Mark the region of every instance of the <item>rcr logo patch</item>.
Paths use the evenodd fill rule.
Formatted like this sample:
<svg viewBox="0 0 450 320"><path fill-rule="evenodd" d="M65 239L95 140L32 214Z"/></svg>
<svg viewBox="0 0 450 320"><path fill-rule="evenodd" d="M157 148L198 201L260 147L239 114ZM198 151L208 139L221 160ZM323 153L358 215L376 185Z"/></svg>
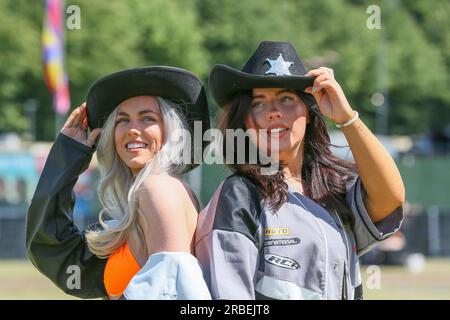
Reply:
<svg viewBox="0 0 450 320"><path fill-rule="evenodd" d="M290 238L286 239L276 239L266 240L264 241L264 245L265 247L272 246L282 246L295 245L300 243L300 239L298 238Z"/></svg>
<svg viewBox="0 0 450 320"><path fill-rule="evenodd" d="M290 233L289 228L265 228L265 236L272 236L289 235Z"/></svg>
<svg viewBox="0 0 450 320"><path fill-rule="evenodd" d="M285 257L280 256L273 254L265 254L264 257L265 261L276 266L289 269L296 270L300 269L300 267L299 263L292 259Z"/></svg>

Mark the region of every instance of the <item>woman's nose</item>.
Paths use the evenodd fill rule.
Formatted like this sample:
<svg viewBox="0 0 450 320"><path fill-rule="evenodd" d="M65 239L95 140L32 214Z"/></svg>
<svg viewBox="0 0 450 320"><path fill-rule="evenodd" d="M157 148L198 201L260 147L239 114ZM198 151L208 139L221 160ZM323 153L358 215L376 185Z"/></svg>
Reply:
<svg viewBox="0 0 450 320"><path fill-rule="evenodd" d="M276 102L275 102L271 104L269 109L268 112L268 119L271 120L279 119L281 116L281 112L279 107Z"/></svg>
<svg viewBox="0 0 450 320"><path fill-rule="evenodd" d="M128 134L130 136L139 136L140 134L140 133L139 129L135 127L131 127L130 129L129 127Z"/></svg>

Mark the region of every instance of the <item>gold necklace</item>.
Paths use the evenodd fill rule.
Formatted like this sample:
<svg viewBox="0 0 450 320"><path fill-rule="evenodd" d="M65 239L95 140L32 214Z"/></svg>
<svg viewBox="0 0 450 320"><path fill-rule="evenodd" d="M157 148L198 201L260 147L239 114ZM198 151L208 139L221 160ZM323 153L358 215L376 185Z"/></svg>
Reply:
<svg viewBox="0 0 450 320"><path fill-rule="evenodd" d="M288 176L290 177L286 178L286 180L293 179L301 183L303 183L303 179L302 178L298 178L294 176Z"/></svg>
<svg viewBox="0 0 450 320"><path fill-rule="evenodd" d="M293 176L289 176L291 177L286 178L286 181L292 179L298 182L302 187L300 192L300 190L296 190L299 192L303 195L307 195L305 193L305 189L303 185L304 180L302 178L298 178ZM297 187L295 188L297 189L299 188ZM293 186L295 187L295 185Z"/></svg>

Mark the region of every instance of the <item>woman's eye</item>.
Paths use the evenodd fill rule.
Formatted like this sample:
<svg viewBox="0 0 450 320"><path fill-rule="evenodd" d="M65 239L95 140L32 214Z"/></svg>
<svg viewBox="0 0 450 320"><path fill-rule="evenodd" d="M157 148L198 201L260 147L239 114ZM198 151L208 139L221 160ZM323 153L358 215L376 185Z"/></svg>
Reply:
<svg viewBox="0 0 450 320"><path fill-rule="evenodd" d="M281 98L281 102L288 102L293 101L293 98L289 96L284 96Z"/></svg>
<svg viewBox="0 0 450 320"><path fill-rule="evenodd" d="M156 120L152 117L148 116L147 116L143 118L143 121L146 122L151 122Z"/></svg>
<svg viewBox="0 0 450 320"><path fill-rule="evenodd" d="M122 119L117 119L116 121L116 125L123 124L127 123L128 121L128 119L120 118Z"/></svg>
<svg viewBox="0 0 450 320"><path fill-rule="evenodd" d="M264 103L260 102L255 102L252 104L252 108L260 108L264 107Z"/></svg>

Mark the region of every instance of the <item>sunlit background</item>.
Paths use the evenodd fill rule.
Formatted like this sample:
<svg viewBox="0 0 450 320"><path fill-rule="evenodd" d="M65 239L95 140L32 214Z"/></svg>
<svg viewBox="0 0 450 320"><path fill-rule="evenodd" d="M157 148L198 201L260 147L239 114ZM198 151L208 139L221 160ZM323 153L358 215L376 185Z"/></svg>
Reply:
<svg viewBox="0 0 450 320"><path fill-rule="evenodd" d="M262 40L289 41L293 43L307 68L332 67L354 110L358 110L363 120L376 134L397 162L406 186L405 222L401 231L382 243L377 249L362 257L362 272L365 299L450 299L450 84L449 77L450 55L450 2L445 0L390 0L380 1L346 0L277 1L261 0L161 0L93 1L83 0L62 2L61 56L65 69L52 69L52 61L44 58L44 45L52 50L51 26L45 23L46 1L0 0L0 299L70 299L35 269L27 259L25 245L25 222L26 212L53 140L67 116L66 106L72 110L84 101L89 87L98 77L127 68L148 65L169 65L189 69L200 77L208 88L208 72L215 63L222 63L240 69ZM97 171L94 159L90 167L79 179L75 189L77 197L73 218L81 229L96 220L100 208L96 198ZM222 179L230 173L221 165L202 165L185 177L205 206ZM345 137L329 125L332 143L341 146L346 146ZM346 147L332 149L341 157L351 159L350 151ZM213 121L218 110L210 96L211 116Z"/></svg>

